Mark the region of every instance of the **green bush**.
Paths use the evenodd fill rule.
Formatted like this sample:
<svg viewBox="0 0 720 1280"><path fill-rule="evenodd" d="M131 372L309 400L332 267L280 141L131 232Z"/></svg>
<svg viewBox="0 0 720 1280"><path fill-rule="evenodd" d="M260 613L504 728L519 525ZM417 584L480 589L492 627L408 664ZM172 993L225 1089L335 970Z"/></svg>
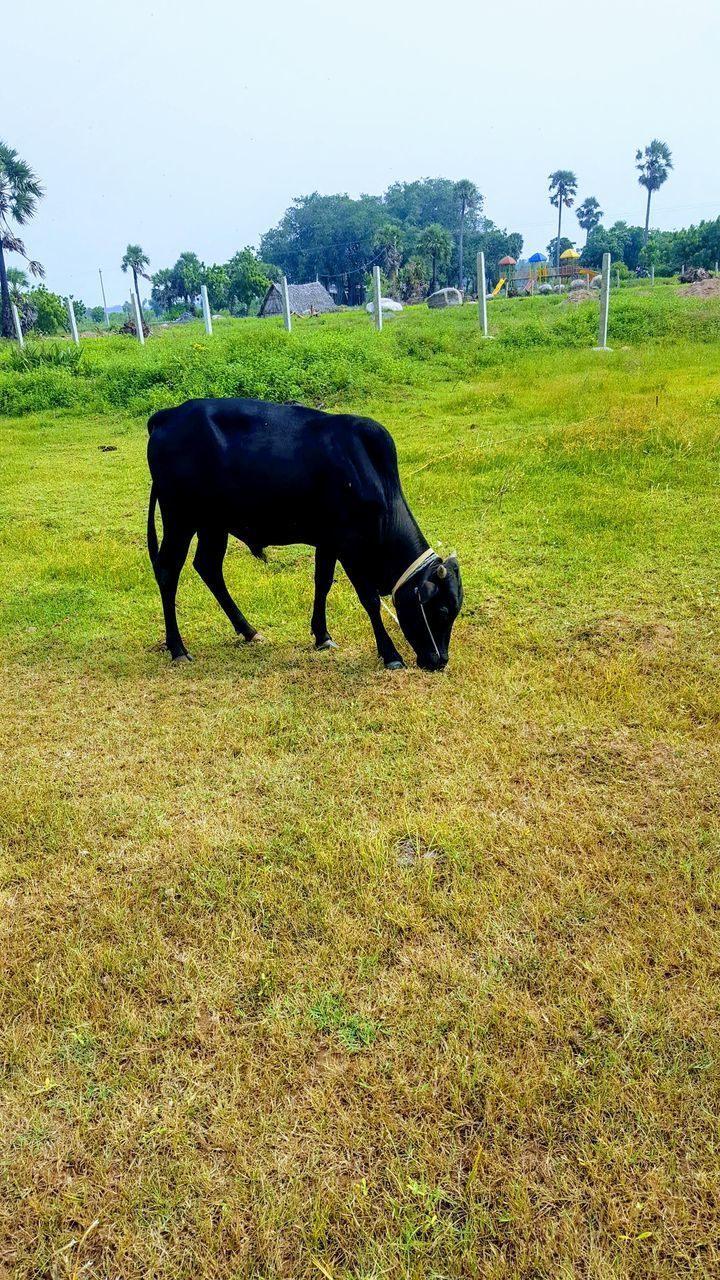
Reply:
<svg viewBox="0 0 720 1280"><path fill-rule="evenodd" d="M349 312L296 321L290 336L278 320L219 320L212 338L206 337L200 323L155 332L144 347L107 335L84 341L80 349L67 342L34 342L21 353L13 343L0 344L0 411L10 414L83 405L93 411L122 410L141 416L192 397L239 396L285 401L294 399L329 406L379 397L389 383L421 389L435 382L469 383L540 348L562 350L594 345L597 333L598 299L577 303L553 296L496 301L490 307L490 324L497 341L485 343L479 336L476 308L468 306L435 313L422 306L408 308L377 334L365 312ZM720 302L683 296L671 288L653 291L622 290L612 295L609 328L611 346L684 338L702 343L720 340Z"/></svg>
<svg viewBox="0 0 720 1280"><path fill-rule="evenodd" d="M34 325L35 332L47 336L51 336L65 331L68 326L68 320L66 308L61 298L57 295L49 291L44 286L40 286L26 295L36 310L37 315Z"/></svg>

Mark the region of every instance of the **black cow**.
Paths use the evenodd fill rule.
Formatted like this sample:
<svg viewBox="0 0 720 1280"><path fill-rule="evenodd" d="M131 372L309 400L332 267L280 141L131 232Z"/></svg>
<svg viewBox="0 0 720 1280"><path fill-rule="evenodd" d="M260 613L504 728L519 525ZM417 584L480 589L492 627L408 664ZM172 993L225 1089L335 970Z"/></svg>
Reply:
<svg viewBox="0 0 720 1280"><path fill-rule="evenodd" d="M450 633L463 601L457 558L444 560L430 549L407 505L400 484L395 446L390 434L372 419L327 413L295 404L278 404L246 399L204 399L160 411L149 419L148 459L152 480L148 519L148 548L162 598L167 646L174 660L189 658L178 629L175 607L177 584L194 533L198 535L194 566L238 632L249 642L259 635L230 598L222 572L229 533L243 541L254 555L263 559L266 546L304 543L315 547L315 597L311 623L317 649L334 647L326 624L326 600L339 559L370 618L380 658L390 670L404 665L381 620L380 596L392 593L399 623L422 668L439 671L447 664ZM154 512L159 501L164 535L158 549Z"/></svg>

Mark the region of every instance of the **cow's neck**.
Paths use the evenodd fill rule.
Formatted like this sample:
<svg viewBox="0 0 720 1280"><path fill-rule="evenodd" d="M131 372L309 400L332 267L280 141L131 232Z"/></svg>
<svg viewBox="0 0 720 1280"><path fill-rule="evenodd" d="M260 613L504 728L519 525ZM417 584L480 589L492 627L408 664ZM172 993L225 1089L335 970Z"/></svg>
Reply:
<svg viewBox="0 0 720 1280"><path fill-rule="evenodd" d="M381 595L389 594L397 581L413 562L429 548L429 544L405 502L401 501L397 505L387 529L381 552L381 563L378 567L378 588Z"/></svg>

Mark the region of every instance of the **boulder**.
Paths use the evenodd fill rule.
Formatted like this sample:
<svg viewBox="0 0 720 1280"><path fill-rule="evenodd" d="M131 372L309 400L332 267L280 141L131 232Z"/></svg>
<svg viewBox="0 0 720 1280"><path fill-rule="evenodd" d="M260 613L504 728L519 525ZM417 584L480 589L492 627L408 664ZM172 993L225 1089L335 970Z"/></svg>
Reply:
<svg viewBox="0 0 720 1280"><path fill-rule="evenodd" d="M571 281L569 287L571 291L579 290L583 290L587 288L585 280L580 278L576 278Z"/></svg>
<svg viewBox="0 0 720 1280"><path fill-rule="evenodd" d="M547 295L551 294L553 291L553 286L546 282L539 285L537 290L538 294Z"/></svg>
<svg viewBox="0 0 720 1280"><path fill-rule="evenodd" d="M463 301L463 296L460 290L452 287L448 287L439 290L429 296L427 300L428 307L436 309L462 305Z"/></svg>
<svg viewBox="0 0 720 1280"><path fill-rule="evenodd" d="M680 274L680 283L685 284L700 282L709 278L709 274L703 267L698 268L689 268Z"/></svg>
<svg viewBox="0 0 720 1280"><path fill-rule="evenodd" d="M391 298L381 297L380 304L382 312L401 312L403 309L403 304ZM374 314L374 302L370 301L366 306L366 311L370 314Z"/></svg>

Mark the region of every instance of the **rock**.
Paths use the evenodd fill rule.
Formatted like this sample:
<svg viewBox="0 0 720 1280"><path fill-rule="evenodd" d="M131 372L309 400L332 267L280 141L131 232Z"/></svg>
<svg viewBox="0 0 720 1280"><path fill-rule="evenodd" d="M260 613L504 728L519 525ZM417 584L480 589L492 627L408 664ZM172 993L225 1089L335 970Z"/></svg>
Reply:
<svg viewBox="0 0 720 1280"><path fill-rule="evenodd" d="M575 290L585 289L586 287L585 280L578 278L571 281L569 287L570 291Z"/></svg>
<svg viewBox="0 0 720 1280"><path fill-rule="evenodd" d="M689 284L703 281L709 278L709 274L703 267L698 268L689 268L680 274L680 283L685 284Z"/></svg>
<svg viewBox="0 0 720 1280"><path fill-rule="evenodd" d="M600 289L602 282L602 276L599 274L592 278L590 283L590 287L596 289Z"/></svg>
<svg viewBox="0 0 720 1280"><path fill-rule="evenodd" d="M537 291L539 294L546 295L553 293L553 286L548 283L544 283L539 285Z"/></svg>
<svg viewBox="0 0 720 1280"><path fill-rule="evenodd" d="M382 312L399 312L403 310L403 305L399 302L393 299L381 297L380 302ZM366 311L370 314L374 314L374 302L370 301L366 306Z"/></svg>
<svg viewBox="0 0 720 1280"><path fill-rule="evenodd" d="M185 311L171 323L179 325L182 324L186 324L194 322L197 318L193 312L189 311Z"/></svg>
<svg viewBox="0 0 720 1280"><path fill-rule="evenodd" d="M117 331L120 335L137 337L137 331L134 319L128 318L123 325ZM142 327L144 337L148 337L151 331L143 317L142 323Z"/></svg>
<svg viewBox="0 0 720 1280"><path fill-rule="evenodd" d="M436 309L462 305L463 301L463 296L460 290L456 288L448 287L439 290L429 296L427 300L428 307Z"/></svg>

